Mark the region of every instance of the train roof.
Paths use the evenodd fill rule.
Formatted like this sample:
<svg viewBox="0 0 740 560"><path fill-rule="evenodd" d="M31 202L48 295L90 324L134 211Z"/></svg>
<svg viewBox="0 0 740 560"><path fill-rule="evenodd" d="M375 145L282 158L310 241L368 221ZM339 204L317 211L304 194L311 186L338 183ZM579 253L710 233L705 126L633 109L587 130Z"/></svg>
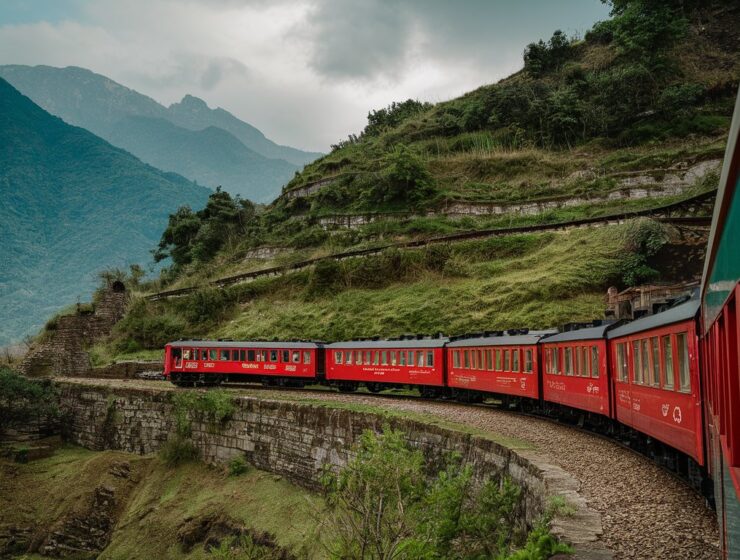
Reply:
<svg viewBox="0 0 740 560"><path fill-rule="evenodd" d="M607 330L614 324L612 323L602 324L602 325L568 331L567 331L550 336L542 343L554 343L575 341L582 340L586 340L603 339Z"/></svg>
<svg viewBox="0 0 740 560"><path fill-rule="evenodd" d="M169 346L177 348L182 347L230 348L255 348L278 349L315 349L323 346L321 342L301 341L240 341L206 340L180 340L169 343Z"/></svg>
<svg viewBox="0 0 740 560"><path fill-rule="evenodd" d="M483 336L457 339L448 343L447 346L452 348L456 347L487 346L512 346L535 345L544 337L551 333L557 332L556 331L535 331L527 334L515 335Z"/></svg>
<svg viewBox="0 0 740 560"><path fill-rule="evenodd" d="M425 338L419 339L415 338L399 339L361 340L356 340L337 342L326 345L326 348L333 349L359 348L360 349L389 349L406 348L410 349L421 348L437 348L442 347L450 340L444 336L439 338Z"/></svg>
<svg viewBox="0 0 740 560"><path fill-rule="evenodd" d="M701 303L700 299L693 299L689 301L662 312L636 320L632 322L609 331L607 335L609 339L625 336L684 321L690 320L695 318L699 310Z"/></svg>

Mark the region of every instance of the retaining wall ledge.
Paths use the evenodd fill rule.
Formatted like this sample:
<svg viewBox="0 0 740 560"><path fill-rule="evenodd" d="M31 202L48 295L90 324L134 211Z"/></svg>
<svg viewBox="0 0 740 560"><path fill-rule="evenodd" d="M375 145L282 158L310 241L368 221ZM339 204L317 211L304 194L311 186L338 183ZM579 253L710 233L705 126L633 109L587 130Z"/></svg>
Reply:
<svg viewBox="0 0 740 560"><path fill-rule="evenodd" d="M535 450L511 449L485 437L396 415L389 415L305 402L276 400L246 396L234 397L236 410L228 421L218 424L192 414L192 437L206 462L219 465L241 454L256 467L285 477L297 484L312 489L320 488L319 478L326 465L339 470L353 457L352 448L366 429L380 431L386 424L405 433L410 444L423 452L430 467L442 466L449 452L456 452L473 468L475 478L510 476L522 489L523 497L520 518L530 526L547 510L553 496L561 496L574 513L557 514L552 521L550 530L560 539L573 545L576 552L571 558L582 560L606 560L614 557L600 540L602 529L601 517L579 493L579 482ZM66 440L94 450L112 449L142 454L156 453L175 430L171 389L111 388L79 382L59 382L60 406L63 416L62 433Z"/></svg>

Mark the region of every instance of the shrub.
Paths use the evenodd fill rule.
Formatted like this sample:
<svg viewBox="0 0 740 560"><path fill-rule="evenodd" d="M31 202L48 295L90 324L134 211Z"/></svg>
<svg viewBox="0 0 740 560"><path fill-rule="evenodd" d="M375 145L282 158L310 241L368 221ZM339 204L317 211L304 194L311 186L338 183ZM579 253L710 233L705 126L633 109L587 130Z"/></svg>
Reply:
<svg viewBox="0 0 740 560"><path fill-rule="evenodd" d="M625 248L628 253L624 255L621 265L622 280L625 285L632 286L657 278L659 274L658 271L649 266L649 259L655 255L669 240L665 226L655 220L641 219L636 221L627 230L625 241Z"/></svg>
<svg viewBox="0 0 740 560"><path fill-rule="evenodd" d="M0 432L12 424L23 423L38 419L55 419L59 414L56 399L56 391L48 380L33 380L25 377L7 368L0 368Z"/></svg>
<svg viewBox="0 0 740 560"><path fill-rule="evenodd" d="M231 460L228 465L228 471L230 476L239 476L245 473L249 470L249 466L246 460L243 456L239 455Z"/></svg>
<svg viewBox="0 0 740 560"><path fill-rule="evenodd" d="M474 481L471 468L462 466L459 456L449 456L445 469L434 477L427 473L422 452L409 448L403 434L386 426L380 436L368 430L361 437L354 459L337 474L327 470L322 478L331 515L329 519L336 539L327 544L334 557L365 559L387 558L420 559L506 558L515 547L525 545L514 557L518 559L545 559L551 553L570 550L558 543L548 532L544 523L528 536L518 521L521 505L521 490L507 479L497 481L490 479L481 484Z"/></svg>
<svg viewBox="0 0 740 560"><path fill-rule="evenodd" d="M161 458L168 466L172 467L180 465L184 463L198 460L200 456L199 450L191 439L182 436L178 434L173 434L161 448L159 453Z"/></svg>

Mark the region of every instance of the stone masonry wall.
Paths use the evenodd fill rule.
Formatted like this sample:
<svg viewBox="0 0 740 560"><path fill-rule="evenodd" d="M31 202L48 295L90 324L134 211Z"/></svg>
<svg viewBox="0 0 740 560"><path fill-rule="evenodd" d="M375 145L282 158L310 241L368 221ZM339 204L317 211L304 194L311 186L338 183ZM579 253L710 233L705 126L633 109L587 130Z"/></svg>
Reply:
<svg viewBox="0 0 740 560"><path fill-rule="evenodd" d="M128 299L128 295L122 286L104 291L97 302L93 313L79 313L58 317L55 329L49 331L47 338L29 350L19 368L24 375L35 377L43 377L62 373L68 376L83 376L91 370L91 362L86 349L95 342L109 335L115 323L123 317Z"/></svg>
<svg viewBox="0 0 740 560"><path fill-rule="evenodd" d="M258 468L284 476L297 484L313 489L319 488L319 477L326 464L336 469L346 465L352 456L352 447L366 428L379 431L385 423L404 432L412 445L422 450L431 466L441 465L448 452L457 452L474 468L477 478L509 476L521 486L524 495L522 517L529 524L535 522L547 508L550 496L561 495L576 509L575 515L555 518L551 527L555 534L576 546L577 558L612 558L598 541L602 526L600 516L588 507L577 491L578 483L560 468L552 465L532 451L513 451L489 439L400 417L382 417L376 414L304 403L235 397L236 410L231 419L222 424L215 424L206 418L192 417L192 437L207 463L222 463L240 455ZM141 454L153 453L159 450L175 430L170 390L133 389L115 390L62 382L60 386L60 407L64 416L62 434L69 441L94 450L112 449Z"/></svg>

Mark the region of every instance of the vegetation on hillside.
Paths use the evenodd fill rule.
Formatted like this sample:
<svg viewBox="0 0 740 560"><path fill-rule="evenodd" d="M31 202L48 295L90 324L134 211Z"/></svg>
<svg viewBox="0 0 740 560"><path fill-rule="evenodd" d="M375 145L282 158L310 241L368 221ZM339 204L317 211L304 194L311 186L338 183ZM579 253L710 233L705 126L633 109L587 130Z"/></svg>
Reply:
<svg viewBox="0 0 740 560"><path fill-rule="evenodd" d="M330 538L325 539L332 557L374 560L394 558L409 560L434 558L444 560L496 558L500 559L543 560L558 552L569 552L570 548L560 544L548 533L544 523L529 535L521 522L521 490L508 479L498 480L489 477L482 483L475 482L471 468L463 465L458 457L451 456L442 471L430 475L422 453L409 447L402 433L386 428L380 436L371 431L364 432L353 460L337 474L327 470L323 479L330 513L328 520Z"/></svg>
<svg viewBox="0 0 740 560"><path fill-rule="evenodd" d="M558 233L529 234L430 246L416 250L387 250L377 256L339 261L322 261L313 269L224 288L203 288L183 297L157 301L136 298L124 319L115 328L111 341L96 350L102 361L119 354L136 355L146 350L160 351L166 342L180 338L291 339L343 340L360 337L442 332L449 335L509 328L549 328L569 321L588 320L603 315L604 295L609 285L624 285L627 274L640 281L654 277L650 257L640 256L676 234L670 229L645 219L623 225Z"/></svg>
<svg viewBox="0 0 740 560"><path fill-rule="evenodd" d="M157 255L173 257L174 266L162 280L173 284L186 277L208 277L218 269L237 265L251 249L262 245L288 247L296 255L363 246L388 237L425 236L451 231L527 223L542 223L619 211L626 203L609 199L627 173L638 171L660 178L673 165L721 158L740 68L737 55L740 8L728 1L614 0L610 19L596 24L581 40L557 31L547 40L530 43L524 51L523 70L493 85L484 86L461 97L434 105L409 99L369 113L365 130L335 145L332 152L309 165L287 185L287 191L327 179L332 180L310 195L280 198L263 212L250 211L236 225L233 216L242 212L237 201L218 200L219 204L232 204L224 219L194 220L192 211L182 209L172 216ZM452 202L522 203L537 200L566 200L577 196L584 204L531 216L504 215L460 220L424 215L429 209L440 210ZM324 214L383 213L376 222L353 230L328 231L317 222ZM712 175L695 189L715 189L717 177ZM663 202L649 199L627 205L646 207Z"/></svg>
<svg viewBox="0 0 740 560"><path fill-rule="evenodd" d="M14 426L26 426L38 421L45 422L53 420L58 414L55 390L48 380L42 381L32 380L22 376L5 367L0 367L0 436L7 429Z"/></svg>

